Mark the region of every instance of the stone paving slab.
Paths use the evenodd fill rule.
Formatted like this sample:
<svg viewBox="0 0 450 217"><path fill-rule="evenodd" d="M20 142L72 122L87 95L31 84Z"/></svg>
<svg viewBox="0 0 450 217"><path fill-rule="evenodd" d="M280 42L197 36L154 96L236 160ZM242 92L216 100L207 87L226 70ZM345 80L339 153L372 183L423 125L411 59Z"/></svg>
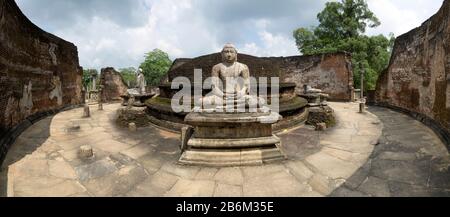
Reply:
<svg viewBox="0 0 450 217"><path fill-rule="evenodd" d="M434 132L429 128L408 116L385 108L377 107L370 107L369 111L379 117L384 126L379 142L370 156L368 161L339 188L334 191L330 196L366 196L385 197L389 196L400 197L425 197L450 196L450 174L449 170L450 166L450 158L449 153L445 146Z"/></svg>
<svg viewBox="0 0 450 217"><path fill-rule="evenodd" d="M104 105L104 111L98 111L94 105L91 109L91 118L81 118L83 112L82 108L62 112L39 122L20 136L9 153L1 174L5 177L0 180L9 183L6 190L7 196L73 196L77 197L92 196L223 196L230 197L253 196L265 197L270 196L304 196L308 197L325 196L405 196L410 189L416 195L445 195L448 191L448 152L430 130L407 117L395 112L378 108L369 110L367 114L358 114L358 103L329 103L335 110L338 122L336 127L320 133L305 125L279 133L283 147L290 159L283 162L252 167L229 167L225 168L205 167L194 167L179 165L177 161L181 153L179 149L179 135L153 127L139 128L135 133L114 125L115 112L120 108L119 104ZM94 148L95 158L84 160L78 158L77 149L84 145L90 145ZM65 130L72 122L80 125L80 131L70 132ZM396 130L394 135L382 128L386 126ZM402 138L414 143L397 145ZM435 168L429 173L423 173L425 168ZM414 140L405 138L411 135L418 135ZM403 134L394 124L404 127ZM396 120L405 121L406 125L400 125ZM439 160L432 160L431 156L440 156Z"/></svg>

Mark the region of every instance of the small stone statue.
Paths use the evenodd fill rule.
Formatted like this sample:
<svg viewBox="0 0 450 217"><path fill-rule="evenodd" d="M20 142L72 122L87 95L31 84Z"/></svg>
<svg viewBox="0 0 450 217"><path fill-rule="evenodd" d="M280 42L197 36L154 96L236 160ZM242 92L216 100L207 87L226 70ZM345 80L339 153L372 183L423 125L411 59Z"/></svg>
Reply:
<svg viewBox="0 0 450 217"><path fill-rule="evenodd" d="M137 72L137 86L139 94L145 94L146 92L146 87L147 85L145 77L143 73L143 72L142 68L139 68Z"/></svg>
<svg viewBox="0 0 450 217"><path fill-rule="evenodd" d="M143 73L143 69L139 68L136 72L136 85L134 88L128 89L126 95L120 96L124 99L122 105L127 105L128 103L128 109L130 109L134 106L135 107L145 107L145 101L149 99L155 95L151 93L147 93L147 85L145 77Z"/></svg>

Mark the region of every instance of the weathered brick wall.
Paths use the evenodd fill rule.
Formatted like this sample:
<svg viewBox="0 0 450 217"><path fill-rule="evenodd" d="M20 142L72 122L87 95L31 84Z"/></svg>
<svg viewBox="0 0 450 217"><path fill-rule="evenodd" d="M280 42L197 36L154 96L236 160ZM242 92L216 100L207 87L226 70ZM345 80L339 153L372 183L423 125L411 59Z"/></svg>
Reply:
<svg viewBox="0 0 450 217"><path fill-rule="evenodd" d="M301 91L304 84L309 85L315 88L319 88L330 94L332 100L346 101L350 101L353 89L353 76L350 56L344 53L327 54L308 56L279 57L258 57L242 54L238 54L238 61L248 65L252 76L257 78L262 77L279 77L281 82L292 82L297 84L297 91ZM183 76L188 78L194 82L194 69L202 69L204 79L210 76L212 67L221 62L221 57L220 53L210 54L192 59L179 59L175 61L168 74L166 80L170 81L179 76Z"/></svg>
<svg viewBox="0 0 450 217"><path fill-rule="evenodd" d="M69 105L79 104L81 100L81 79L82 71L79 65L77 49L73 44L65 41L40 29L25 17L13 0L0 0L0 138L4 137L13 128L24 121L29 117L60 109Z"/></svg>
<svg viewBox="0 0 450 217"><path fill-rule="evenodd" d="M341 53L333 53L331 54L305 56L298 56L282 58L281 71L283 71L283 81L288 82L293 82L297 84L297 90L300 92L305 84L322 90L330 95L331 100L348 101L352 100L353 90L353 72L352 68L351 57L349 54Z"/></svg>
<svg viewBox="0 0 450 217"><path fill-rule="evenodd" d="M104 86L103 87L102 101L106 102L115 101L120 101L122 100L121 95L125 95L127 92L128 87L122 77L121 74L111 67L109 67L101 69L100 84Z"/></svg>
<svg viewBox="0 0 450 217"><path fill-rule="evenodd" d="M432 124L434 128L438 128L442 131L444 136L450 137L450 0L445 0L442 7L438 12L419 27L401 36L396 39L392 57L388 69L384 71L377 82L376 99L376 103L398 108L427 120Z"/></svg>

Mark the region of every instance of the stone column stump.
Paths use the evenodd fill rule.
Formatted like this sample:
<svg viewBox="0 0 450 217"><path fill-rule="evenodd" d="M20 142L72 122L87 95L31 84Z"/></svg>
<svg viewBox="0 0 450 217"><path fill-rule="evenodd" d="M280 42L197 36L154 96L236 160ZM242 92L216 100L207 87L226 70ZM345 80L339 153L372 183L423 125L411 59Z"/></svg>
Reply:
<svg viewBox="0 0 450 217"><path fill-rule="evenodd" d="M85 104L84 107L84 111L83 118L89 118L90 116L90 109L89 105Z"/></svg>

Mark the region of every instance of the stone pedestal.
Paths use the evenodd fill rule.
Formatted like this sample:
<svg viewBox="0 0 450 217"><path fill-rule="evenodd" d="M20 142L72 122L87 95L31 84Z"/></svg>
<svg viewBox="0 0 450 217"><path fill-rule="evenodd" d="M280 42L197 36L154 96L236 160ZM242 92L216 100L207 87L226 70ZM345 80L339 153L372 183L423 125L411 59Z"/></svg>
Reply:
<svg viewBox="0 0 450 217"><path fill-rule="evenodd" d="M155 94L141 94L137 95L133 95L134 99L133 101L133 105L129 105L129 99L132 97L129 95L123 95L120 97L124 100L123 101L122 105L125 106L141 107L145 107L146 106L145 103L147 100L152 98Z"/></svg>
<svg viewBox="0 0 450 217"><path fill-rule="evenodd" d="M117 111L117 117L116 122L119 126L124 127L129 127L131 122L132 123L138 128L143 127L147 127L150 123L149 119L146 113L145 108L138 107L134 107L130 109L124 108L122 108Z"/></svg>
<svg viewBox="0 0 450 217"><path fill-rule="evenodd" d="M298 95L308 100L308 106L311 107L327 106L328 105L327 101L329 97L329 95L328 94L318 93L306 93Z"/></svg>
<svg viewBox="0 0 450 217"><path fill-rule="evenodd" d="M186 116L185 122L193 127L193 133L191 138L184 138L183 141L187 141L187 144L183 145L184 150L179 161L181 164L205 166L232 166L255 165L261 165L265 163L287 159L281 149L281 140L272 133L272 124L280 120L281 117L276 113L191 113Z"/></svg>

